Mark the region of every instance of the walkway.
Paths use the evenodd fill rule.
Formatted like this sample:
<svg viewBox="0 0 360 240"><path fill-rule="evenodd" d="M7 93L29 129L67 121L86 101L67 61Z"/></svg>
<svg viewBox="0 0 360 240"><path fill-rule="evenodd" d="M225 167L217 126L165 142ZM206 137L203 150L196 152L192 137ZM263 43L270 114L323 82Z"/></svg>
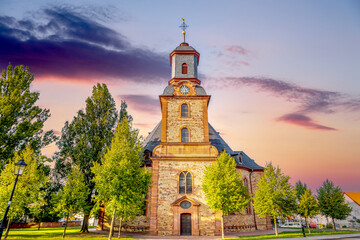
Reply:
<svg viewBox="0 0 360 240"><path fill-rule="evenodd" d="M154 236L146 234L132 233L122 233L122 237L129 237L137 239L152 240L152 239L171 240L177 239L180 240L184 239L185 240L191 239L196 240L204 240L217 239L221 239L221 236ZM360 233L358 234L347 234L329 235L325 235L308 237L304 238L305 237L293 238L281 238L281 240L340 240L344 239L355 240L360 240ZM269 234L273 234L275 230L267 230L263 231L257 231L237 233L226 233L224 238L235 238L235 239L239 236L263 235ZM95 233L107 234L108 236L109 232L108 231L104 231L93 229L88 230ZM281 229L280 227L279 232L292 230L292 229ZM113 235L117 238L117 232ZM298 229L293 229L295 232Z"/></svg>

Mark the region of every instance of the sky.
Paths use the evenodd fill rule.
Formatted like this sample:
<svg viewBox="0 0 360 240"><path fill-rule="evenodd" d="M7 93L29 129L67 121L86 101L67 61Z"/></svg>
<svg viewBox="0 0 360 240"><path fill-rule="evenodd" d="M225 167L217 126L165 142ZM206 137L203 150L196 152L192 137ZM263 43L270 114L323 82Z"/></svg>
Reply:
<svg viewBox="0 0 360 240"><path fill-rule="evenodd" d="M278 0L274 1L211 1L207 0L157 1L78 1L2 0L0 4L0 68L4 69L8 64L28 66L35 77L31 90L40 92L39 106L50 109L51 117L46 121L45 130L53 129L58 135L66 121L71 121L77 111L84 108L86 98L91 95L92 88L97 82L106 83L119 109L121 100L126 100L129 112L133 117L135 126L145 138L161 119L159 96L170 80L170 66L169 53L183 41L180 26L182 16L189 26L186 37L188 43L200 53L199 78L211 99L209 106L209 121L227 142L233 150L245 152L259 164L263 166L271 162L282 169L283 173L289 176L292 184L299 180L307 184L314 192L327 178L347 192L360 192L360 2L347 0L341 1ZM42 150L50 157L57 149L53 144Z"/></svg>

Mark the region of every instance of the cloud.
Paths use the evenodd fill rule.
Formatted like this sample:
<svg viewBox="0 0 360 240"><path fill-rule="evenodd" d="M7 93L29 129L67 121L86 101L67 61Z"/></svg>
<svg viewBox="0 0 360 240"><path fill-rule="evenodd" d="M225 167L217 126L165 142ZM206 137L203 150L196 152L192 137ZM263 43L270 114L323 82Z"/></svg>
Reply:
<svg viewBox="0 0 360 240"><path fill-rule="evenodd" d="M316 123L309 117L302 114L296 113L293 113L284 115L283 116L278 118L277 121L283 121L292 124L305 127L310 129L319 130L332 131L336 131L337 129L321 125Z"/></svg>
<svg viewBox="0 0 360 240"><path fill-rule="evenodd" d="M5 68L10 61L14 65L22 64L28 66L35 77L55 76L61 78L81 79L85 81L93 81L93 79L111 80L117 79L131 81L151 82L157 79L165 79L170 71L168 61L168 56L145 49L134 47L125 36L91 19L85 15L80 14L69 8L54 7L43 10L35 19L30 18L18 20L12 17L0 16L0 67Z"/></svg>
<svg viewBox="0 0 360 240"><path fill-rule="evenodd" d="M304 87L284 81L263 77L227 77L222 79L222 81L215 81L211 78L207 78L207 83L214 86L220 82L224 87L252 87L256 89L260 92L266 92L276 97L285 99L286 101L298 103L298 106L294 113L287 114L277 119L278 121L282 121L317 130L328 130L332 131L336 129L315 123L310 117L306 116L311 113L334 113L340 111L360 111L360 98L355 98L339 92L322 90Z"/></svg>
<svg viewBox="0 0 360 240"><path fill-rule="evenodd" d="M137 111L139 111L151 113L159 113L159 99L146 95L140 95L130 94L128 95L120 95L119 94L118 99L125 100L128 106Z"/></svg>

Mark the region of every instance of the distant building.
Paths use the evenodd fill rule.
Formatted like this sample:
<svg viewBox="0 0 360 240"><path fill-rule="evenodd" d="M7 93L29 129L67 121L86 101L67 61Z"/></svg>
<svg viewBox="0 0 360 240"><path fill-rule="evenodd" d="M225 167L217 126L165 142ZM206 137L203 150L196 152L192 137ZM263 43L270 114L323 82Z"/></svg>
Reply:
<svg viewBox="0 0 360 240"><path fill-rule="evenodd" d="M233 151L214 128L208 123L208 106L211 96L207 94L198 77L198 67L200 54L186 42L183 42L170 53L171 78L159 98L162 112L162 119L146 139L144 143L146 165L152 172L152 186L148 198L144 215L124 224L127 231L147 231L152 234L159 235L219 235L221 231L221 213L210 210L201 187L205 167L217 160L220 152L225 151L233 157L242 176L244 183L252 194L264 169L242 151ZM249 206L242 214L235 213L224 217L225 231L245 231L273 229L269 218L260 218L255 215L253 207ZM104 217L102 212L99 221L98 228L108 229L110 225L110 219Z"/></svg>

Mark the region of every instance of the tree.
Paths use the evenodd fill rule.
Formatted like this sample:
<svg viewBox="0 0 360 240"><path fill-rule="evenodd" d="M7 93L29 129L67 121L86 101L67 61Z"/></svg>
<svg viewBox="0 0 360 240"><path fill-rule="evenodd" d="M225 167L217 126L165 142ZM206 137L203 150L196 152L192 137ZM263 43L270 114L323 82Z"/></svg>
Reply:
<svg viewBox="0 0 360 240"><path fill-rule="evenodd" d="M13 67L10 63L6 70L4 70L0 79L0 171L5 166L14 155L15 152L20 151L26 148L29 144L36 153L40 153L41 148L49 144L57 139L52 130L44 133L42 129L46 120L50 117L49 109L43 109L35 105L36 102L39 98L39 92L32 92L30 89L31 84L34 79L33 75L30 73L28 67L20 66Z"/></svg>
<svg viewBox="0 0 360 240"><path fill-rule="evenodd" d="M224 231L223 216L233 212L239 212L245 209L250 203L250 198L247 187L243 185L243 182L241 177L241 173L236 170L236 164L234 159L225 151L221 153L216 162L206 167L204 173L204 179L202 185L206 200L211 210L216 211L222 211L221 223L222 233L222 238L224 238Z"/></svg>
<svg viewBox="0 0 360 240"><path fill-rule="evenodd" d="M34 153L32 149L29 146L22 151L15 154L15 155L5 167L2 171L0 177L0 213L2 217L5 210L15 181L14 164L23 158L27 165L22 176L19 176L15 191L8 215L8 223L5 235L5 240L8 233L9 227L12 219L23 217L25 212L35 211L40 202L41 204L44 193L43 188L48 180L44 172L44 166L41 157Z"/></svg>
<svg viewBox="0 0 360 240"><path fill-rule="evenodd" d="M266 166L266 168L257 185L257 187L254 193L255 196L254 201L254 208L259 217L264 217L269 216L273 217L275 225L275 231L277 237L278 235L276 217L282 217L291 216L296 210L296 194L289 182L289 177L282 174L279 167L274 168L271 163Z"/></svg>
<svg viewBox="0 0 360 240"><path fill-rule="evenodd" d="M301 196L306 192L304 191L308 190L307 186L304 182L304 184L299 180L300 181L296 182L295 186L296 196L298 201L300 202L301 198Z"/></svg>
<svg viewBox="0 0 360 240"><path fill-rule="evenodd" d="M350 215L352 208L348 206L348 203L345 203L345 199L341 190L340 187L335 187L332 181L327 180L323 182L323 184L317 191L318 195L317 198L320 211L325 217L332 217L333 227L336 232L335 219L343 220L347 218L346 217Z"/></svg>
<svg viewBox="0 0 360 240"><path fill-rule="evenodd" d="M92 180L94 175L91 169L94 163L100 163L102 157L106 150L110 145L114 130L115 125L117 121L117 113L114 101L106 85L99 83L93 87L92 96L87 98L85 111L80 110L71 122L66 122L62 130L62 135L60 140L57 144L60 150L56 155L56 172L62 177L66 177L70 170L70 167L74 164L78 165L84 175L85 183L89 192L83 211L84 215L84 219L81 232L88 232L88 221L91 210L94 206L93 197L93 193L95 185Z"/></svg>
<svg viewBox="0 0 360 240"><path fill-rule="evenodd" d="M65 226L63 234L63 239L65 236L66 230L69 217L78 213L83 209L86 204L86 200L89 194L89 190L85 183L83 174L78 166L74 165L72 168L71 172L68 176L64 185L62 188L54 198L55 210L62 211L65 215Z"/></svg>
<svg viewBox="0 0 360 240"><path fill-rule="evenodd" d="M305 190L303 194L301 196L299 206L299 214L303 217L305 218L307 229L308 227L308 231L310 234L309 221L309 216L310 218L312 217L317 214L318 214L319 210L317 201L312 194L310 190Z"/></svg>
<svg viewBox="0 0 360 240"><path fill-rule="evenodd" d="M117 127L112 141L111 146L102 159L102 164L98 163L94 163L92 170L95 175L94 180L98 194L96 199L105 206L106 212L112 213L112 219L109 239L112 239L113 228L116 215L120 218L119 235L120 236L121 222L125 220L129 220L142 213L142 207L150 186L151 180L151 175L147 170L143 164L143 149L140 143L137 130L132 130L127 118L124 118Z"/></svg>

